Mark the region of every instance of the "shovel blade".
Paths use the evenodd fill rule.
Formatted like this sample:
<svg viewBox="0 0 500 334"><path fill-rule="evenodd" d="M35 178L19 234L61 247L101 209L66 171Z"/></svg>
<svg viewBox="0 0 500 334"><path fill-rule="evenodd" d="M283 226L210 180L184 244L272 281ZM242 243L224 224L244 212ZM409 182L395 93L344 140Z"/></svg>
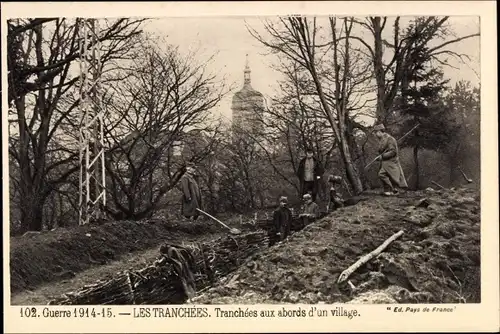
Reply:
<svg viewBox="0 0 500 334"><path fill-rule="evenodd" d="M237 229L233 228L230 230L231 233L236 235L241 234L241 231Z"/></svg>

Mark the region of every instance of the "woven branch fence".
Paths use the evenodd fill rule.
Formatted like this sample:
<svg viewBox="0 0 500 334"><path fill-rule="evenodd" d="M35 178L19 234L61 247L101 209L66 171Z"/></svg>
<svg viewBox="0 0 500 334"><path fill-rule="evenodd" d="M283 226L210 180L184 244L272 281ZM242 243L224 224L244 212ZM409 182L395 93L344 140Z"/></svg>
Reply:
<svg viewBox="0 0 500 334"><path fill-rule="evenodd" d="M258 252L268 247L269 243L268 227L271 222L267 220L260 220L250 224L246 223L242 226L247 232L237 235L230 235L222 237L203 243L193 243L185 245L165 244L160 247L158 259L151 265L140 270L117 273L115 277L108 280L104 280L63 295L50 301L48 305L101 305L182 304L236 269L248 258ZM301 220L294 216L291 225L291 231L299 231L305 226Z"/></svg>
<svg viewBox="0 0 500 334"><path fill-rule="evenodd" d="M194 296L196 292L208 287L241 265L242 261L269 245L266 231L257 231L234 236L221 237L205 243L184 245L165 244L160 247L160 256L152 265L137 271L119 272L114 278L84 287L77 291L66 294L49 302L49 305L122 305L145 304L182 304Z"/></svg>

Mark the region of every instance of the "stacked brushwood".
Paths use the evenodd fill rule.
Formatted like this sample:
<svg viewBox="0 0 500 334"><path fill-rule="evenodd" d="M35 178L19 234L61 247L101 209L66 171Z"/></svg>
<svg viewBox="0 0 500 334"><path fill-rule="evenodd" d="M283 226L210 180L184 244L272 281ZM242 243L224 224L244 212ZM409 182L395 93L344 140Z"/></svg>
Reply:
<svg viewBox="0 0 500 334"><path fill-rule="evenodd" d="M193 297L197 292L210 286L240 266L246 258L267 247L268 243L267 233L263 231L255 231L232 236L223 237L204 243L195 243L187 245L181 245L165 244L160 247L160 256L152 265L137 271L119 273L112 279L99 282L53 300L48 304L53 305L99 305L170 304L181 304Z"/></svg>

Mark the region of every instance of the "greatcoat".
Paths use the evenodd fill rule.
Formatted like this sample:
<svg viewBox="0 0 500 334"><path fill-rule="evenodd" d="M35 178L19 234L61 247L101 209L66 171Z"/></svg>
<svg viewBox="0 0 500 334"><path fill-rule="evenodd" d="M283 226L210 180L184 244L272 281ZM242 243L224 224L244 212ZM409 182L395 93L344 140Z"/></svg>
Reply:
<svg viewBox="0 0 500 334"><path fill-rule="evenodd" d="M322 176L324 172L324 170L321 164L317 159L313 157L313 171L314 169L313 176L313 193L317 193L319 189L319 182L320 178L317 178ZM299 179L300 185L300 193L304 195L305 171L305 163L307 158L305 157L300 160L297 170L296 174Z"/></svg>
<svg viewBox="0 0 500 334"><path fill-rule="evenodd" d="M182 207L181 211L183 216L189 217L194 216L198 216L200 213L196 210L197 208L202 209L202 198L200 189L198 184L192 175L186 173L182 176L181 180L182 197L181 201Z"/></svg>
<svg viewBox="0 0 500 334"><path fill-rule="evenodd" d="M379 153L381 156L381 164L379 173L379 177L382 179L388 177L392 184L397 186L401 188L407 188L408 186L405 178L404 173L399 160L399 154L398 147L396 139L389 134L385 133L379 144Z"/></svg>

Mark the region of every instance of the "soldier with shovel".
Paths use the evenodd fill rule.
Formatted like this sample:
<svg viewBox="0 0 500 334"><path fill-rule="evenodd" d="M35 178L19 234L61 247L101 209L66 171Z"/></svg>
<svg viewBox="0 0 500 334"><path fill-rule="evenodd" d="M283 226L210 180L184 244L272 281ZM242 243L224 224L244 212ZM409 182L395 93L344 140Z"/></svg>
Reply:
<svg viewBox="0 0 500 334"><path fill-rule="evenodd" d="M189 161L186 165L186 170L180 181L181 185L182 195L181 201L182 209L181 208L182 214L185 218L195 221L199 217L199 213L198 209L202 209L202 197L199 185L195 178L195 171L194 164Z"/></svg>

